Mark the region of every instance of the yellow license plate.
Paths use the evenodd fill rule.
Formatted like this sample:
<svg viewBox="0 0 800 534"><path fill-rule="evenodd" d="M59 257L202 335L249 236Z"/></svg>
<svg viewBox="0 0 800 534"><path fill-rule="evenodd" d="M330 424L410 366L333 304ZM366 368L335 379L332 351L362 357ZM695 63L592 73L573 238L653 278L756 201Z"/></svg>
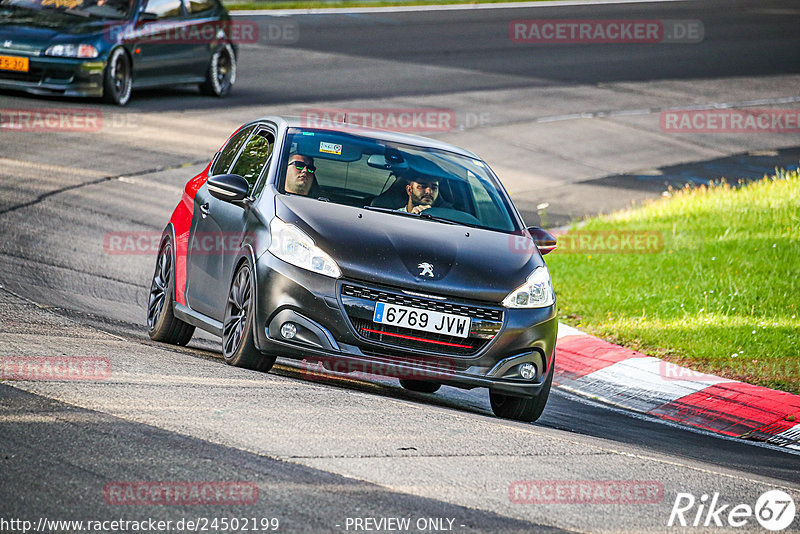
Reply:
<svg viewBox="0 0 800 534"><path fill-rule="evenodd" d="M28 58L22 57L0 56L0 70L6 70L26 72L29 70L29 62Z"/></svg>

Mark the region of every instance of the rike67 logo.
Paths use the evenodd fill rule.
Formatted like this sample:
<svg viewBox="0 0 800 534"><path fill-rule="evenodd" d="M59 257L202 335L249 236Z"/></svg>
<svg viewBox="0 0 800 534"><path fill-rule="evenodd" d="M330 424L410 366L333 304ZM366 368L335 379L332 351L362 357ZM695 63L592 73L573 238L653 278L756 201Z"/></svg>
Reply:
<svg viewBox="0 0 800 534"><path fill-rule="evenodd" d="M744 503L736 504L724 502L719 493L703 494L698 498L690 493L678 493L666 526L695 527L731 527L738 528L752 526L753 517L765 529L772 531L781 531L793 524L796 512L795 502L789 494L780 490L770 490L758 497L754 506Z"/></svg>

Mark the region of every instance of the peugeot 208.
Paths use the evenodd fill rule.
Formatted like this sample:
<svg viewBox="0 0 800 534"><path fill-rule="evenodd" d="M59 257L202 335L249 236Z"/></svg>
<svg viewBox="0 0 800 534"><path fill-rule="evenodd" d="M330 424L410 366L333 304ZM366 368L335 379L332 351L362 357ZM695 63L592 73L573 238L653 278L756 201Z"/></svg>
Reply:
<svg viewBox="0 0 800 534"><path fill-rule="evenodd" d="M330 369L361 370L400 378L403 388L430 394L443 385L465 388L488 387L493 412L502 418L535 421L543 411L552 382L557 324L554 289L542 255L556 247L552 236L537 227L526 228L511 199L487 164L471 152L431 139L337 124L311 128L299 119L268 117L247 123L234 133L201 173L189 181L162 237L150 292L147 319L151 339L185 345L197 327L222 337L223 358L231 365L268 371L278 357L321 363Z"/></svg>

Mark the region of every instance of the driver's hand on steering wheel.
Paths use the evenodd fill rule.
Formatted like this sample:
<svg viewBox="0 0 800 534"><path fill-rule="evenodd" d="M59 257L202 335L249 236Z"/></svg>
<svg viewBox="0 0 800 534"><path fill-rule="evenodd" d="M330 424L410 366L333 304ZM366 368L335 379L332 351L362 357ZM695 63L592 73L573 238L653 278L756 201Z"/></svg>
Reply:
<svg viewBox="0 0 800 534"><path fill-rule="evenodd" d="M427 209L431 208L433 206L420 204L421 205L414 206L411 211L411 213L418 214Z"/></svg>

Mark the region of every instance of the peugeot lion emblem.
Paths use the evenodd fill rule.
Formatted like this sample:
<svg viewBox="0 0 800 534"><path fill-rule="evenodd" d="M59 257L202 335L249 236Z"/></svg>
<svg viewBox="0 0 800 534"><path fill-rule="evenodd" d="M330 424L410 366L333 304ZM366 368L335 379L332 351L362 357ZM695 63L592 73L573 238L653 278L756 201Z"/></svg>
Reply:
<svg viewBox="0 0 800 534"><path fill-rule="evenodd" d="M8 40L7 40L3 42L3 47L5 48L9 48L12 46L13 42L14 41Z"/></svg>
<svg viewBox="0 0 800 534"><path fill-rule="evenodd" d="M421 269L419 276L423 276L434 277L433 269L433 265L426 262L418 264L418 268Z"/></svg>

